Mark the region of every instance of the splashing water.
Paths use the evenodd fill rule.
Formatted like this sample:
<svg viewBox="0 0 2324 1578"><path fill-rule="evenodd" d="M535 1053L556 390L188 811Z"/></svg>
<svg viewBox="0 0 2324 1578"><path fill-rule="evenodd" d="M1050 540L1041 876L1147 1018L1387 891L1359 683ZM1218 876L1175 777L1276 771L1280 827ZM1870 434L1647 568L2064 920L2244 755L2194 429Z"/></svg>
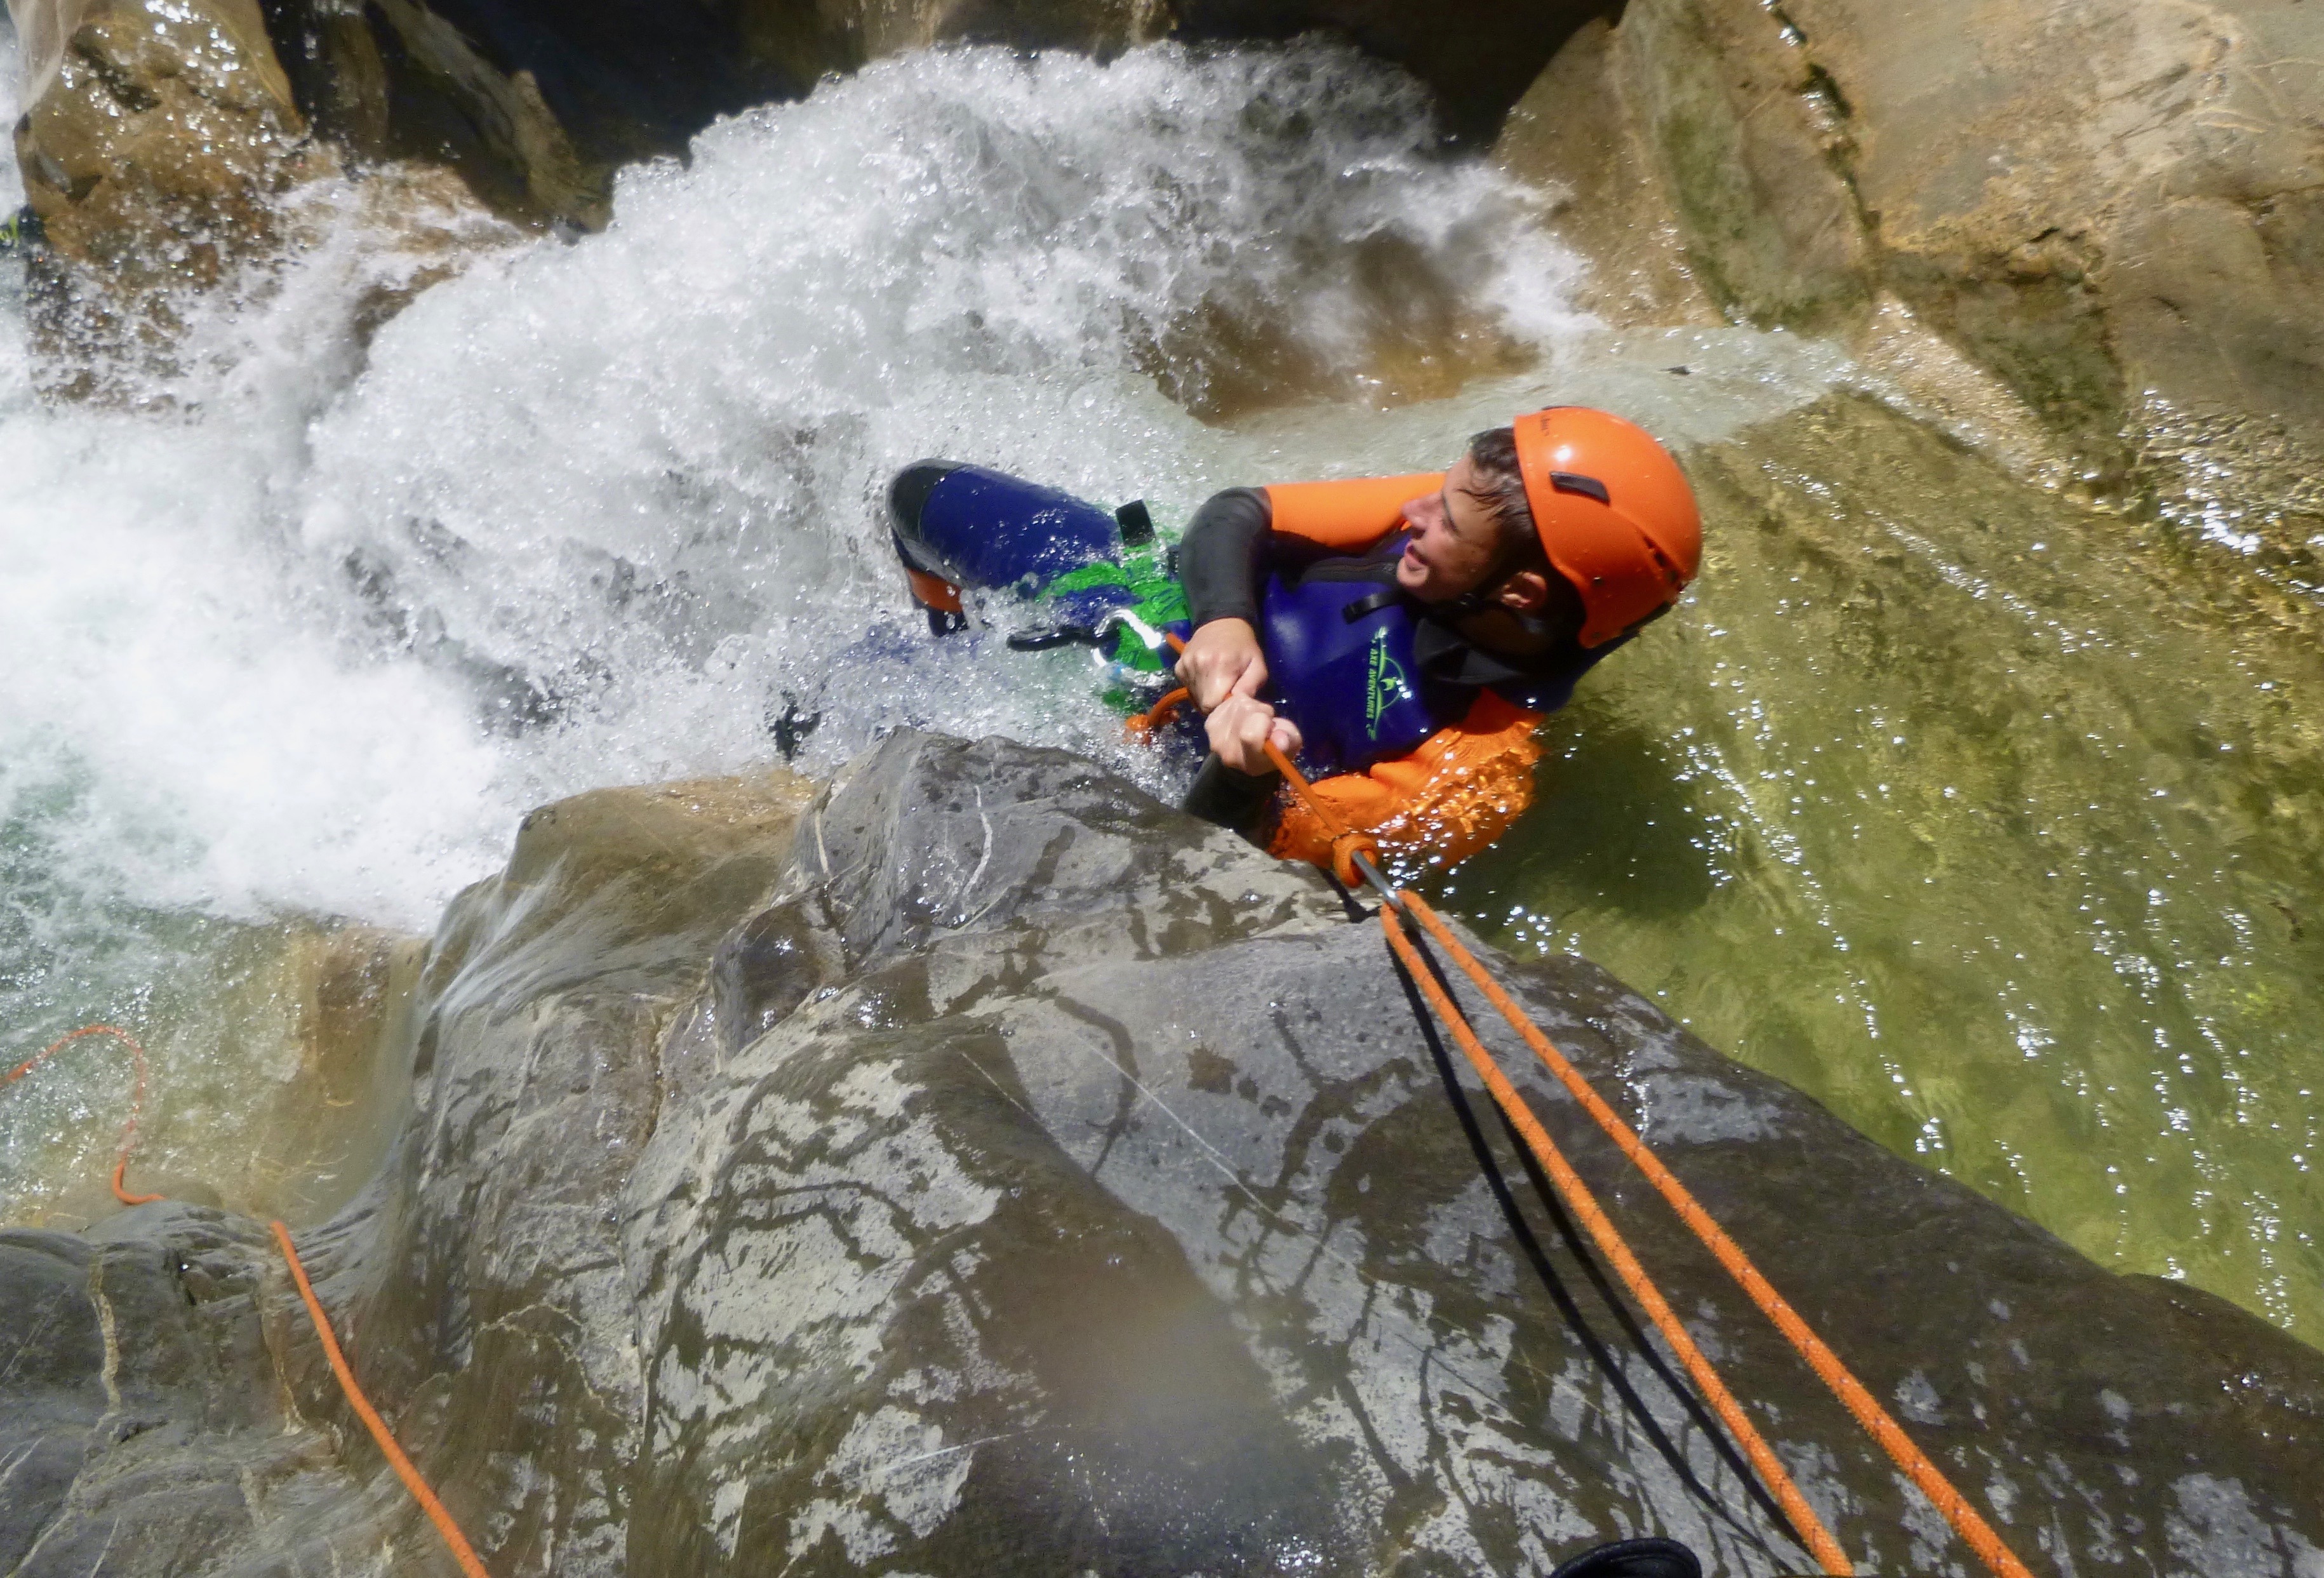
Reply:
<svg viewBox="0 0 2324 1578"><path fill-rule="evenodd" d="M1079 653L1010 654L987 638L931 644L902 598L881 512L885 476L925 454L977 459L1112 503L1145 495L1167 531L1216 486L1443 464L1469 433L1553 398L1609 405L1689 446L1712 514L1709 573L1684 611L1600 671L1549 731L1540 807L1501 848L1450 878L1452 901L1516 945L1583 948L1720 1044L1805 1087L1892 1148L1949 1168L2118 1265L2189 1275L2306 1333L2324 1314L2314 1022L2323 973L2296 915L2314 889L2314 658L2185 594L2186 578L2115 522L2073 515L1836 389L1884 390L1829 346L1736 330L1607 337L1566 307L1577 264L1538 227L1538 198L1481 165L1434 153L1413 86L1333 48L1206 56L1158 48L1110 64L973 50L899 59L704 133L690 159L625 171L609 232L567 246L441 215L466 264L364 340L367 304L433 267L367 217L377 198L327 186L304 195L308 251L196 320L184 370L145 389L147 413L35 405L14 299L0 339L0 1014L13 1049L103 1014L161 1026L144 1174L216 1177L299 1062L285 1038L249 1028L317 915L423 929L455 889L494 868L523 809L587 786L748 769L773 755L772 719L820 714L797 765L822 772L896 723L1007 734L1093 753L1167 791L1166 769L1123 746ZM0 1130L0 1202L15 1219L60 1207L64 1179L97 1176L126 1075L94 1061L15 1101Z"/></svg>
<svg viewBox="0 0 2324 1578"><path fill-rule="evenodd" d="M314 429L315 478L297 521L308 559L339 566L381 606L385 632L499 678L512 715L554 722L551 780L669 772L690 759L735 761L761 747L756 703L778 684L812 691L895 582L876 493L896 465L925 454L968 455L1110 500L1157 490L1198 499L1219 440L1189 415L1288 365L1297 387L1360 388L1397 350L1416 300L1476 314L1492 361L1542 345L1580 321L1560 306L1571 263L1530 225L1512 189L1478 167L1438 165L1415 142L1423 110L1406 84L1328 51L1197 61L1163 50L1102 68L1065 57L1028 65L997 53L946 54L880 66L805 103L728 122L699 138L689 167L659 163L623 178L610 233L568 253L543 247L426 299L386 330L364 383ZM879 698L931 688L886 671L847 699L867 724L895 710ZM1359 281L1380 256L1401 261L1382 306ZM1019 716L1003 701L954 721L997 725Z"/></svg>
<svg viewBox="0 0 2324 1578"><path fill-rule="evenodd" d="M470 267L361 341L365 304L412 271L344 188L303 197L309 254L196 318L180 368L137 392L148 414L33 403L20 315L11 309L0 427L0 657L12 678L0 731L0 811L10 882L0 953L0 1021L28 1040L97 1013L164 1019L219 991L229 927L309 913L424 928L456 887L494 868L524 808L588 786L738 770L769 756L769 707L787 691L825 717L800 766L825 770L899 720L1120 750L1083 668L913 640L878 503L884 477L925 453L968 455L1113 500L1149 492L1167 519L1231 475L1232 437L1196 419L1301 389L1373 401L1534 361L1582 321L1562 304L1573 267L1510 182L1429 151L1425 106L1410 81L1334 48L1217 57L1156 49L1109 65L974 50L897 61L706 131L690 158L625 171L611 230L571 246L467 230ZM101 1067L13 1112L0 1188L29 1205L110 1090ZM172 1081L234 1084L194 1033L176 1066L162 1037L150 1165L171 1163Z"/></svg>

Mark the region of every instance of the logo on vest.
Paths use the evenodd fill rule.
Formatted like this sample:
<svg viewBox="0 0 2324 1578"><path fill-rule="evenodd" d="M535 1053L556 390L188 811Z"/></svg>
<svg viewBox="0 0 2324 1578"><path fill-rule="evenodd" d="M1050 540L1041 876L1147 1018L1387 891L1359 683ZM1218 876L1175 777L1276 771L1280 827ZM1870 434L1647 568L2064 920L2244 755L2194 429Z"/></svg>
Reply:
<svg viewBox="0 0 2324 1578"><path fill-rule="evenodd" d="M1377 741L1381 715L1397 702L1410 697L1404 670L1388 653L1388 630L1383 627L1375 631L1369 651L1366 721L1368 737Z"/></svg>

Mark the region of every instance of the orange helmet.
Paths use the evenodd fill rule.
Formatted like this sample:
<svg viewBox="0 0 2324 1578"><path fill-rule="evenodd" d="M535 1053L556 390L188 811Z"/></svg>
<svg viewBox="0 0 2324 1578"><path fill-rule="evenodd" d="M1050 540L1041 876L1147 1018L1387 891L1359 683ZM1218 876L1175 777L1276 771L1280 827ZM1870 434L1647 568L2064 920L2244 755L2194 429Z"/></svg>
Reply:
<svg viewBox="0 0 2324 1578"><path fill-rule="evenodd" d="M1689 484L1674 459L1644 429L1608 412L1582 407L1553 407L1516 418L1513 425L1522 484L1541 540L1552 565L1577 588L1585 608L1580 644L1592 649L1618 637L1675 601L1700 568L1701 515Z"/></svg>

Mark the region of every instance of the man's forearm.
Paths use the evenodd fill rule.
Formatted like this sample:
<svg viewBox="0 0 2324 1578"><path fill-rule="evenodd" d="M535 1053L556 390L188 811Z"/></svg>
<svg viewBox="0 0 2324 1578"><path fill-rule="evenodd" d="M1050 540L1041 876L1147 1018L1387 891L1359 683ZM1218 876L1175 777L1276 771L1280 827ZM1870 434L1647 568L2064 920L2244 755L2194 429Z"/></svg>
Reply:
<svg viewBox="0 0 2324 1578"><path fill-rule="evenodd" d="M1259 621L1260 591L1266 572L1266 549L1271 526L1271 509L1265 491L1240 487L1216 494L1200 507L1190 523L1179 550L1179 577L1188 601L1192 622L1197 627L1215 619L1240 618L1255 626Z"/></svg>

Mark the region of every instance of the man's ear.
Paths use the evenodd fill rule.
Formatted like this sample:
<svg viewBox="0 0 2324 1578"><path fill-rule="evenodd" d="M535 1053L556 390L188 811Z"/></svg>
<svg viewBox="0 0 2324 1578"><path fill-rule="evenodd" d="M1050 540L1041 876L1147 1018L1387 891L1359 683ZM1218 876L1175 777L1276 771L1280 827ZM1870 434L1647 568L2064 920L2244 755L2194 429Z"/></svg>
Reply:
<svg viewBox="0 0 2324 1578"><path fill-rule="evenodd" d="M1508 576L1490 595L1494 603L1520 614L1538 614L1545 608L1548 600L1548 586L1545 577L1536 570L1522 570Z"/></svg>

